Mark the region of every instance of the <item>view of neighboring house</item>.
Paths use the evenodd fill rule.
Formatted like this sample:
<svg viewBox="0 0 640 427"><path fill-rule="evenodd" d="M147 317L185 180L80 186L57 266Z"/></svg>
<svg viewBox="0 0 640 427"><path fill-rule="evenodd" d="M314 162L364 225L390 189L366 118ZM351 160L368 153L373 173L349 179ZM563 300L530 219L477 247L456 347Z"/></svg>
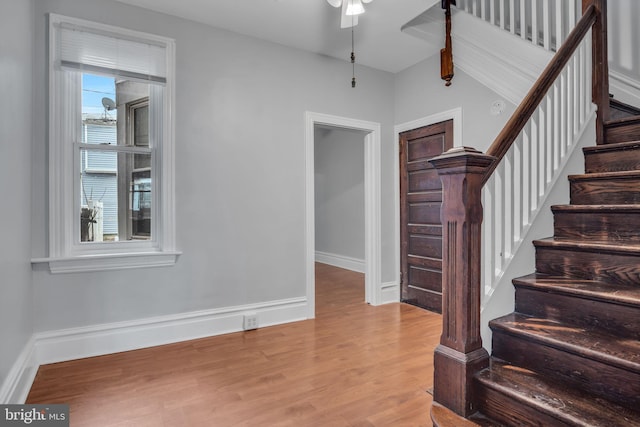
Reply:
<svg viewBox="0 0 640 427"><path fill-rule="evenodd" d="M101 230L95 234L98 240L110 240L118 235L118 207L117 176L117 154L110 152L99 152L83 151L81 160L82 164L82 172L81 205L87 209L90 202L93 207L97 201L101 206L98 214L101 218L100 225ZM85 118L83 122L82 135L82 142L90 144L117 144L117 129L115 120L102 118Z"/></svg>
<svg viewBox="0 0 640 427"><path fill-rule="evenodd" d="M81 241L113 241L139 239L148 239L151 232L151 198L150 157L144 154L120 155L116 151L102 150L106 146L126 146L149 147L148 94L148 85L121 79L84 74L83 76L82 117L82 128L81 143L89 145L80 150L81 166L80 204L82 208L81 229ZM95 149L86 147L96 145Z"/></svg>

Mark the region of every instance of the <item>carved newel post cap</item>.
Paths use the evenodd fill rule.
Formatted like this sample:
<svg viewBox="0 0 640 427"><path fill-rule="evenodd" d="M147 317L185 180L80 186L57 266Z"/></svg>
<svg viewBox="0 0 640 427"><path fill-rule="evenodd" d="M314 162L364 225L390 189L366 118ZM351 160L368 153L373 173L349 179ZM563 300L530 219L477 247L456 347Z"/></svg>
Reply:
<svg viewBox="0 0 640 427"><path fill-rule="evenodd" d="M481 173L495 161L495 157L483 153L471 147L461 146L452 148L440 155L428 161L437 169L440 175L447 170L457 169L458 172L471 173Z"/></svg>

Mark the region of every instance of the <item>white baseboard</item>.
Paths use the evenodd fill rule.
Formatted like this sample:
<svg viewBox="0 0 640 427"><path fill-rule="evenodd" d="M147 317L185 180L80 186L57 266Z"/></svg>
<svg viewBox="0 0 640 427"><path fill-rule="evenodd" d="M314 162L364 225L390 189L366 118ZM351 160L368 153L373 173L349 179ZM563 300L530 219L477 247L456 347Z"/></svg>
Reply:
<svg viewBox="0 0 640 427"><path fill-rule="evenodd" d="M38 333L34 335L37 359L40 364L52 363L144 348L229 333L243 331L243 315L248 312L257 313L259 327L269 326L307 319L307 308L306 297L208 310L108 324Z"/></svg>
<svg viewBox="0 0 640 427"><path fill-rule="evenodd" d="M0 389L0 404L18 404L23 403L26 399L38 369L39 365L35 357L33 336L26 344L8 374Z"/></svg>
<svg viewBox="0 0 640 427"><path fill-rule="evenodd" d="M333 254L319 251L315 251L315 258L316 262L322 263L349 270L357 272L364 273L366 265L364 260L354 258L341 255Z"/></svg>
<svg viewBox="0 0 640 427"><path fill-rule="evenodd" d="M24 403L40 365L139 349L229 333L243 331L243 314L250 313L257 314L259 328L308 319L307 299L304 297L290 299L201 311L122 322L38 333L34 334L23 350L0 388L0 404L11 403Z"/></svg>
<svg viewBox="0 0 640 427"><path fill-rule="evenodd" d="M395 282L387 282L382 284L381 289L381 304L385 304L392 303L400 301L400 288L399 283Z"/></svg>

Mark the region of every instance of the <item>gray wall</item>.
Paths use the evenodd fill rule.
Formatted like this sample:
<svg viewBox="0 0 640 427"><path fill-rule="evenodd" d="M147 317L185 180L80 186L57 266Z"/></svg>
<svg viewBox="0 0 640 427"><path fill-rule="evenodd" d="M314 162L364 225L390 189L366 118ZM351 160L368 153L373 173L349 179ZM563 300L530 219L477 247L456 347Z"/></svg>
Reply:
<svg viewBox="0 0 640 427"><path fill-rule="evenodd" d="M440 61L438 54L401 72L396 75L395 110L395 124L404 123L462 106L462 121L463 145L476 148L484 152L488 148L513 112L515 107L507 101L505 111L500 115L490 115L490 109L493 101L501 99L495 92L480 84L458 68L455 72L455 76L450 87L445 87L444 82L440 78Z"/></svg>
<svg viewBox="0 0 640 427"><path fill-rule="evenodd" d="M36 120L31 114L32 83L31 79L32 59L32 37L33 31L31 2L22 0L3 0L0 5L0 82L3 101L0 105L0 198L3 202L0 212L0 234L2 238L0 249L0 385L4 383L8 373L31 336L33 319L30 255L31 239L30 214L31 210L31 127ZM44 204L37 205L41 211Z"/></svg>
<svg viewBox="0 0 640 427"><path fill-rule="evenodd" d="M393 154L393 75L359 66L357 89L350 88L350 64L107 0L35 0L35 116L46 117L45 13L53 12L175 38L177 51L176 90L176 154L177 246L183 253L175 267L75 274L51 275L43 265L34 272L35 330L44 331L305 296L304 221L305 194L304 111L311 111L382 123L383 153ZM46 256L46 144L44 120L34 122L34 198L43 207L33 213L33 256ZM383 276L393 278L393 208L383 218ZM382 205L390 205L393 196L392 163L388 157L383 162Z"/></svg>
<svg viewBox="0 0 640 427"><path fill-rule="evenodd" d="M336 128L328 128L316 126L314 130L315 166L315 222L316 250L330 254L348 257L364 261L365 256L364 189L364 142L365 132Z"/></svg>
<svg viewBox="0 0 640 427"><path fill-rule="evenodd" d="M608 2L608 30L609 66L612 71L616 71L637 82L640 81L640 51L637 44L629 42L640 40L640 28L638 25L638 19L640 19L640 3L636 0L617 0Z"/></svg>

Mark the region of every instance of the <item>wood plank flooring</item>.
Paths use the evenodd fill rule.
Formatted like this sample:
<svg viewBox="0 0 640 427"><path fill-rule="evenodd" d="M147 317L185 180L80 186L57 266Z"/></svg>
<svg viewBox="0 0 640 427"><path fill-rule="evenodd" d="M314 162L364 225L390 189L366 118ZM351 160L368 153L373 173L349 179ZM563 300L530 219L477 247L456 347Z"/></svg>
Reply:
<svg viewBox="0 0 640 427"><path fill-rule="evenodd" d="M364 275L321 264L316 264L316 319L151 348L41 366L28 398L28 403L66 403L70 405L71 426L119 427L238 426L337 426L412 426L431 426L429 411L432 399L426 390L433 386L433 351L439 340L441 325L441 316L406 304L395 304L373 307L364 303Z"/></svg>

